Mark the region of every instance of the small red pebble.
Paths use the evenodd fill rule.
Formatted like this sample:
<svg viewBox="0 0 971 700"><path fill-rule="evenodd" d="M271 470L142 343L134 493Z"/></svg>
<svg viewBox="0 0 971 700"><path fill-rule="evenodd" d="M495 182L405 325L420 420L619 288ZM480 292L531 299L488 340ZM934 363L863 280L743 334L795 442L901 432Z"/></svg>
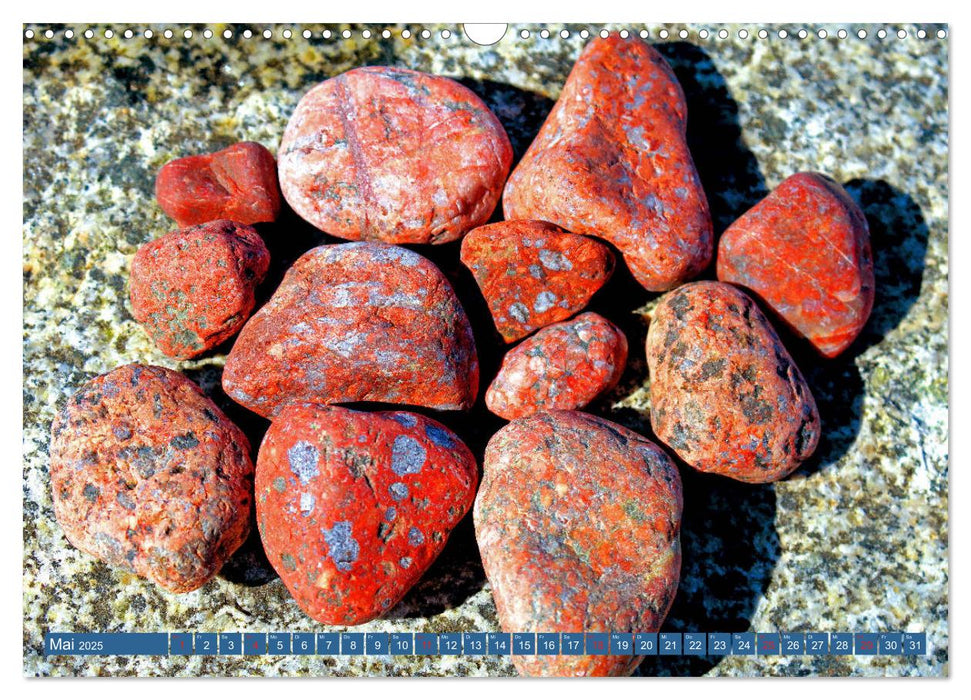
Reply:
<svg viewBox="0 0 971 700"><path fill-rule="evenodd" d="M252 227L228 221L220 220L172 232L141 246L131 262L130 293L134 318L146 328L158 348L166 355L180 359L192 358L209 350L231 337L243 327L255 304L254 290L266 275L270 260L269 253L261 237Z"/></svg>
<svg viewBox="0 0 971 700"><path fill-rule="evenodd" d="M763 313L749 296L730 284L718 282L696 282L679 288L662 297L650 324L646 343L650 380L652 426L657 437L693 468L752 483L772 482L787 476L814 452L820 435L820 421L815 401L804 378Z"/></svg>
<svg viewBox="0 0 971 700"><path fill-rule="evenodd" d="M615 386L623 373L627 356L627 342L623 332L608 320L593 312L587 312L571 320L546 327L508 352L496 377L488 389L485 398L489 410L509 421L539 412L557 409L568 410L582 408Z"/></svg>
<svg viewBox="0 0 971 700"><path fill-rule="evenodd" d="M211 579L248 536L252 506L253 470L247 438L193 382L177 372L159 367L129 364L93 379L76 392L51 425L50 472L55 515L69 541L77 548L105 562L151 580L168 591L179 593L195 590Z"/></svg>
<svg viewBox="0 0 971 700"><path fill-rule="evenodd" d="M832 358L844 351L858 335L866 323L874 302L874 274L867 221L859 207L839 184L822 174L805 172L790 176L771 193L731 225L720 238L717 265L718 279L744 287L756 294L796 333L808 339L823 356Z"/></svg>
<svg viewBox="0 0 971 700"><path fill-rule="evenodd" d="M537 221L505 221L473 229L462 241L461 260L471 270L488 305L497 329L507 343L520 339L536 329L567 318L583 308L596 291L606 283L613 271L614 263L613 255L607 246L587 237L568 233L549 223Z"/></svg>
<svg viewBox="0 0 971 700"><path fill-rule="evenodd" d="M358 625L385 614L420 578L444 548L449 533L471 508L478 482L475 458L454 433L432 419L406 411L369 413L306 404L286 407L271 425L259 451L256 481L257 520L267 557L302 610L322 624Z"/></svg>
<svg viewBox="0 0 971 700"><path fill-rule="evenodd" d="M478 392L479 370L473 334L465 313L448 280L431 261L407 249L369 241L317 247L298 258L271 299L245 325L226 360L221 384L232 399L261 415L272 418L288 403L334 403L366 401L419 405L442 410L470 409Z"/></svg>
<svg viewBox="0 0 971 700"><path fill-rule="evenodd" d="M707 201L686 142L686 102L672 69L658 52L638 38L623 39L617 35L590 40L573 68L554 107L533 143L508 180L503 197L505 219L543 219L574 233L602 237L619 248L634 278L649 291L665 291L697 275L709 264L713 250L712 226Z"/></svg>
<svg viewBox="0 0 971 700"><path fill-rule="evenodd" d="M319 84L303 96L288 124L279 149L279 176L284 197L299 216L328 234L351 240L372 240L393 243L442 243L458 239L470 229L488 221L497 204L512 161L512 147L500 122L476 94L454 80L401 68L372 66L354 69Z"/></svg>
<svg viewBox="0 0 971 700"><path fill-rule="evenodd" d="M227 219L245 224L275 221L280 212L281 202L274 157L263 145L253 142L241 142L215 153L185 157L170 162L161 168L156 179L156 197L160 206L181 228L219 219Z"/></svg>
<svg viewBox="0 0 971 700"><path fill-rule="evenodd" d="M681 480L675 465L659 446L622 426L588 414L556 410L513 421L494 435L486 447L483 480L473 508L476 538L494 598L501 627L505 632L656 632L664 621L678 588L681 561L680 532L682 508ZM519 674L530 676L613 676L630 674L643 657L610 655L512 656Z"/></svg>

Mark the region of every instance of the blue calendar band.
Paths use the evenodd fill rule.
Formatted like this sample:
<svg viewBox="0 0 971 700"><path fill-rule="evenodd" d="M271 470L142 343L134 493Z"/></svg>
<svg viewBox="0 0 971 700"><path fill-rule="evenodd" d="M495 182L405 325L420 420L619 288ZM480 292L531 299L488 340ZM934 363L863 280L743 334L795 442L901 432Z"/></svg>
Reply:
<svg viewBox="0 0 971 700"><path fill-rule="evenodd" d="M679 632L643 633L513 633L492 632L434 633L378 633L366 632L289 633L279 632L243 633L86 633L54 632L45 634L44 655L150 655L154 656L185 655L257 656L270 655L392 656L413 655L608 655L708 656L921 655L927 654L926 633L900 632L877 633L807 632L731 633Z"/></svg>

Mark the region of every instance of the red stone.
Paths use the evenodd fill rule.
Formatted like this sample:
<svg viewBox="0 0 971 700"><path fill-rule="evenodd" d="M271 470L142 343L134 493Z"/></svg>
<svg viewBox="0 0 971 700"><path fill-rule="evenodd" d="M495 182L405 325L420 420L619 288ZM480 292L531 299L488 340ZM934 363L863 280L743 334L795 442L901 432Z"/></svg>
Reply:
<svg viewBox="0 0 971 700"><path fill-rule="evenodd" d="M222 378L224 390L234 400L261 415L273 418L285 404L302 402L331 403L366 401L418 405L443 410L464 410L470 408L478 392L478 364L472 331L465 313L447 279L430 261L407 249L379 243L363 242L318 247L298 258L271 299L246 324L228 356Z"/></svg>
<svg viewBox="0 0 971 700"><path fill-rule="evenodd" d="M680 474L663 450L645 438L617 424L580 412L556 411L513 421L494 435L486 448L483 479L474 507L476 538L504 632L657 632L667 614L678 587L681 557L679 536L682 508ZM643 657L583 655L537 656L512 656L519 674L533 676L598 676L630 674Z"/></svg>
<svg viewBox="0 0 971 700"><path fill-rule="evenodd" d="M731 225L720 238L717 265L718 279L742 286L757 295L796 333L808 339L823 356L834 357L844 351L861 332L869 316L874 302L874 274L867 221L858 206L839 184L822 174L805 172L788 177L771 193Z"/></svg>
<svg viewBox="0 0 971 700"><path fill-rule="evenodd" d="M372 66L353 69L317 85L302 98L290 120L279 149L279 177L285 199L302 218L327 233L350 240L372 240L393 243L442 243L458 239L468 230L488 221L497 204L512 161L512 148L501 123L476 94L453 80L401 68Z"/></svg>
<svg viewBox="0 0 971 700"><path fill-rule="evenodd" d="M505 219L544 219L572 232L604 238L619 249L636 280L649 291L668 290L699 274L710 262L713 245L712 227L707 201L685 140L687 115L684 95L672 70L660 54L638 38L623 39L616 35L591 40L576 62L551 113L507 183L503 197Z"/></svg>
<svg viewBox="0 0 971 700"><path fill-rule="evenodd" d="M588 237L568 233L549 223L537 221L505 221L473 229L462 241L461 260L471 270L491 312L497 330L508 343L518 340L536 329L567 318L583 308L596 291L604 285L613 271L614 259L608 247Z"/></svg>
<svg viewBox="0 0 971 700"><path fill-rule="evenodd" d="M55 516L71 544L102 561L151 580L168 591L179 593L195 590L211 579L248 536L252 506L253 470L247 438L194 383L177 372L159 367L129 364L93 379L78 390L56 417L51 428L50 473Z"/></svg>
<svg viewBox="0 0 971 700"><path fill-rule="evenodd" d="M571 320L546 327L508 352L496 377L488 389L485 398L489 410L509 421L542 411L580 409L615 386L624 371L627 355L627 341L622 331L609 321L596 313L587 312Z"/></svg>
<svg viewBox="0 0 971 700"><path fill-rule="evenodd" d="M130 277L130 293L134 318L144 326L159 349L168 356L183 359L197 356L213 348L237 333L249 317L255 303L254 290L264 278L269 266L269 253L261 237L252 227L221 220L169 233L140 247L132 262Z"/></svg>
<svg viewBox="0 0 971 700"><path fill-rule="evenodd" d="M693 468L753 483L773 482L788 475L813 453L820 435L820 420L813 396L803 377L766 317L750 297L733 285L717 282L699 282L683 286L661 298L647 332L647 355L650 377L652 427L657 437Z"/></svg>
<svg viewBox="0 0 971 700"><path fill-rule="evenodd" d="M385 614L413 586L441 552L452 529L471 508L477 485L477 471L474 457L456 435L434 420L409 412L368 413L306 404L289 406L280 413L268 431L259 452L256 481L257 521L268 558L301 609L319 623L356 626Z"/></svg>
<svg viewBox="0 0 971 700"><path fill-rule="evenodd" d="M264 146L253 142L241 142L215 153L185 157L170 162L161 168L156 179L156 197L160 206L181 228L219 219L227 219L244 224L275 221L280 212L281 202L274 157Z"/></svg>

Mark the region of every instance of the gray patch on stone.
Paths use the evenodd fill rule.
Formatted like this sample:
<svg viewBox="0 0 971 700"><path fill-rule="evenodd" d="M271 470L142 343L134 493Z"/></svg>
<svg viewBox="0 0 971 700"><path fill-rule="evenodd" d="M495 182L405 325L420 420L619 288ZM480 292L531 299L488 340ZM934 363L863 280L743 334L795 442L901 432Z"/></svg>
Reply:
<svg viewBox="0 0 971 700"><path fill-rule="evenodd" d="M425 428L426 436L435 444L446 449L451 449L456 445L455 441L448 431L441 427L433 424L428 424Z"/></svg>
<svg viewBox="0 0 971 700"><path fill-rule="evenodd" d="M387 508L384 514L384 518L390 522L395 520L397 516L396 507L392 506Z"/></svg>
<svg viewBox="0 0 971 700"><path fill-rule="evenodd" d="M299 441L287 451L288 460L292 471L299 479L302 484L306 485L312 479L319 475L318 465L319 459L319 452L315 446L305 441Z"/></svg>
<svg viewBox="0 0 971 700"><path fill-rule="evenodd" d="M530 275L534 278L539 279L543 279L543 273L542 269L539 265L535 264L530 264L529 269Z"/></svg>
<svg viewBox="0 0 971 700"><path fill-rule="evenodd" d="M395 501L400 501L408 497L409 493L408 487L404 483L396 482L390 485L389 490Z"/></svg>
<svg viewBox="0 0 971 700"><path fill-rule="evenodd" d="M521 323L526 323L529 318L529 311L527 307L520 302L516 302L509 306L509 313L513 318Z"/></svg>
<svg viewBox="0 0 971 700"><path fill-rule="evenodd" d="M416 527L411 527L408 534L408 541L410 545L414 546L418 546L424 543L425 539L423 533Z"/></svg>
<svg viewBox="0 0 971 700"><path fill-rule="evenodd" d="M337 569L341 571L348 571L359 556L359 545L352 535L352 524L348 521L342 521L337 523L329 530L323 527L322 532L328 548L328 555L334 562Z"/></svg>
<svg viewBox="0 0 971 700"><path fill-rule="evenodd" d="M300 494L300 501L299 505L301 514L302 513L305 517L313 512L315 505L315 496L310 493L304 492Z"/></svg>
<svg viewBox="0 0 971 700"><path fill-rule="evenodd" d="M411 358L410 354L387 350L379 350L375 352L375 359L378 365L384 368L391 369L397 368L409 362Z"/></svg>
<svg viewBox="0 0 971 700"><path fill-rule="evenodd" d="M182 435L174 437L170 440L170 445L175 448L181 450L191 449L199 445L199 440L195 437L194 432L190 431Z"/></svg>
<svg viewBox="0 0 971 700"><path fill-rule="evenodd" d="M662 202L652 193L646 196L644 200L645 207L652 209L658 217L664 219L665 218L665 210Z"/></svg>
<svg viewBox="0 0 971 700"><path fill-rule="evenodd" d="M382 308L405 308L424 311L426 304L423 298L422 290L418 290L415 294L406 294L397 290L389 294L385 294L378 290L369 290L367 305L371 307Z"/></svg>
<svg viewBox="0 0 971 700"><path fill-rule="evenodd" d="M344 308L354 305L354 301L351 296L350 291L343 285L338 285L331 289L332 297L330 301L330 306L337 308Z"/></svg>
<svg viewBox="0 0 971 700"><path fill-rule="evenodd" d="M556 305L557 299L555 295L548 291L544 290L537 295L533 309L537 313L543 313Z"/></svg>
<svg viewBox="0 0 971 700"><path fill-rule="evenodd" d="M320 340L324 347L340 355L345 358L351 358L356 354L358 346L364 341L364 335L360 333L353 333L348 335L323 339Z"/></svg>
<svg viewBox="0 0 971 700"><path fill-rule="evenodd" d="M419 473L424 465L426 457L426 451L418 441L408 435L400 435L394 439L392 451L391 468L394 473L400 476Z"/></svg>
<svg viewBox="0 0 971 700"><path fill-rule="evenodd" d="M413 415L406 413L393 413L388 417L405 427L415 427L417 420Z"/></svg>
<svg viewBox="0 0 971 700"><path fill-rule="evenodd" d="M400 566L405 569L409 569L413 562L413 560L409 557L402 557L399 561Z"/></svg>
<svg viewBox="0 0 971 700"><path fill-rule="evenodd" d="M625 134L628 138L628 142L636 148L643 151L651 151L651 145L645 137L644 130L642 126L637 126L625 130Z"/></svg>
<svg viewBox="0 0 971 700"><path fill-rule="evenodd" d="M550 270L559 271L568 271L573 269L572 263L560 252L547 249L543 249L539 251L539 258L544 267Z"/></svg>
<svg viewBox="0 0 971 700"><path fill-rule="evenodd" d="M375 247L369 252L372 258L375 262L386 263L397 263L409 267L417 266L422 260L421 256L407 249L394 246Z"/></svg>

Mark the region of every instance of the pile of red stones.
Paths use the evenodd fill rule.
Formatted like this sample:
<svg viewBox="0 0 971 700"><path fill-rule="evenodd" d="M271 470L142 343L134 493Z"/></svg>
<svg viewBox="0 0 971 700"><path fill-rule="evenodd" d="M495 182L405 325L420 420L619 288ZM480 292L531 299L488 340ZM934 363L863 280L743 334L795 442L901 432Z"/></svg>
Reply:
<svg viewBox="0 0 971 700"><path fill-rule="evenodd" d="M141 247L131 265L132 310L163 353L179 360L199 356L238 334L226 361L221 384L231 399L272 421L252 466L248 440L192 382L174 371L131 364L94 379L74 396L52 426L51 473L56 514L72 544L175 592L196 589L214 575L247 535L253 501L265 553L301 609L323 624L356 625L383 615L416 583L442 550L452 529L473 507L476 537L504 631L657 631L678 590L682 483L670 453L697 470L761 484L785 477L814 452L821 427L808 384L772 326L779 321L830 358L848 348L872 309L874 283L866 220L840 186L822 174L795 174L732 225L718 242L717 281L688 282L709 267L714 249L711 215L685 139L687 114L682 89L662 56L642 41L615 37L592 40L580 56L546 122L513 173L511 144L498 119L472 91L449 79L396 68L360 67L317 85L298 103L275 158L259 144L241 143L214 154L182 158L163 167L156 180L158 204L183 227ZM661 444L581 409L616 385L627 363L628 339L609 319L583 309L614 272L616 251L644 289L665 293L651 319L647 340L652 428ZM476 459L452 429L406 407L465 412L479 395L479 368L472 327L448 279L430 260L398 244L438 244L461 238L461 260L474 275L502 341L513 344L484 395L487 407L510 423L493 435L485 452L481 487ZM281 211L280 192L295 213L324 232L353 242L316 247L297 259L268 302L253 315L254 291L267 273L270 253L252 224L274 221ZM630 673L640 659L611 656L513 657L523 674L597 675ZM400 410L360 411L337 406L358 401L397 404ZM505 221L486 225L502 196Z"/></svg>

